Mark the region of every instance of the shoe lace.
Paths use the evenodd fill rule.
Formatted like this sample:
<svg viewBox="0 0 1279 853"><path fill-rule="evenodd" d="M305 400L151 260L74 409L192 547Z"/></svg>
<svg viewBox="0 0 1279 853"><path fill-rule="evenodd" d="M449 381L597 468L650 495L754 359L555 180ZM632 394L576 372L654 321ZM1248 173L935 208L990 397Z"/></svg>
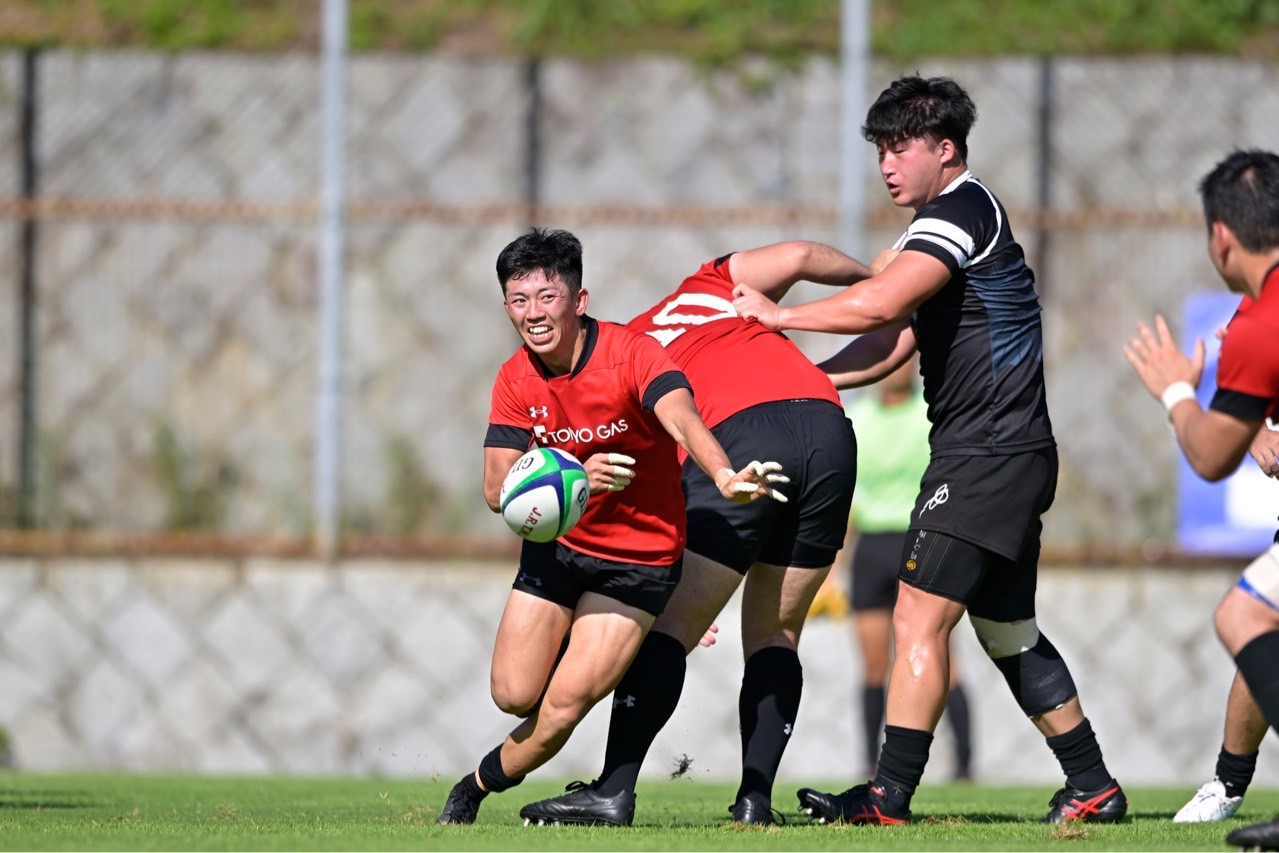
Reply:
<svg viewBox="0 0 1279 853"><path fill-rule="evenodd" d="M584 789L594 788L595 784L595 780L589 783L581 780L575 780L568 784L565 789L566 792L573 792Z"/></svg>
<svg viewBox="0 0 1279 853"><path fill-rule="evenodd" d="M1210 782L1202 786L1195 794L1192 798L1191 803L1200 804L1211 801L1217 800L1221 798L1214 784Z"/></svg>

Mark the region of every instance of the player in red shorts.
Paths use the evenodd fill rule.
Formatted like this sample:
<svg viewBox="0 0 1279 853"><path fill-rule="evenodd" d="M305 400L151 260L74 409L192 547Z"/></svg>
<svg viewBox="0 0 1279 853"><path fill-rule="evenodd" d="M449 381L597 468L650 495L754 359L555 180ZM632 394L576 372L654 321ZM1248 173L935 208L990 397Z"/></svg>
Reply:
<svg viewBox="0 0 1279 853"><path fill-rule="evenodd" d="M1153 330L1143 323L1125 348L1125 354L1149 392L1163 403L1181 449L1195 473L1212 482L1234 473L1268 419L1274 420L1279 402L1279 155L1268 151L1233 151L1205 176L1199 185L1208 232L1208 254L1228 289L1246 295L1222 338L1214 396L1206 411L1199 406L1195 392L1206 361L1203 340L1198 341L1190 358L1180 352L1163 317L1157 315ZM1214 613L1215 631L1234 661L1263 716L1272 728L1279 726L1279 533L1275 544L1246 568L1238 582L1227 592ZM1279 850L1278 820L1231 831L1226 843L1252 849ZM1275 477L1277 460L1258 459L1264 471Z"/></svg>
<svg viewBox="0 0 1279 853"><path fill-rule="evenodd" d="M491 510L498 513L500 486L513 463L532 446L555 446L581 459L588 474L592 497L578 525L553 543L524 542L518 573L498 628L490 677L493 700L503 711L526 718L452 789L437 823L472 824L484 795L518 785L528 773L554 757L592 706L612 691L679 581L685 538L685 514L677 452L684 451L712 478L721 500L747 503L772 493L770 482L786 482L776 463L747 460L738 472L699 416L687 380L656 342L616 324L597 321L586 314L589 294L582 286L581 243L569 232L534 229L506 246L496 264L507 314L524 343L501 368L494 386L485 450L484 496Z"/></svg>
<svg viewBox="0 0 1279 853"><path fill-rule="evenodd" d="M576 785L565 795L526 805L520 814L530 821L592 823L623 808L633 811L638 774L649 747L676 707L684 684L685 656L699 645L715 618L743 580L742 633L745 666L738 700L743 759L740 786L730 810L734 823L772 824L771 788L796 719L803 683L797 646L808 609L843 542L856 471L856 442L832 381L784 335L739 319L731 304L734 284L746 281L778 300L799 280L835 285L848 285L872 274L866 266L826 245L795 240L731 254L706 263L674 291L627 325L659 341L692 384L699 412L736 465L754 459L763 447L780 462L790 479L786 505L764 500L743 506L724 502L703 470L686 460L682 474L688 502L688 543L682 580L615 692L603 771L591 785Z"/></svg>

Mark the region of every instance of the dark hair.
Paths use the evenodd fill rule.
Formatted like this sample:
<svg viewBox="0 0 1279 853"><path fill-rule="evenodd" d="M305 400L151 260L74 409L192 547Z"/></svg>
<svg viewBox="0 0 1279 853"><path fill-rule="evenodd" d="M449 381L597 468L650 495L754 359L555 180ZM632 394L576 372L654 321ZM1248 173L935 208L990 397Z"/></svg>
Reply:
<svg viewBox="0 0 1279 853"><path fill-rule="evenodd" d="M535 227L506 246L498 256L496 267L497 276L504 295L508 281L522 279L533 273L540 271L549 279L557 279L566 285L571 297L581 289L582 275L582 246L578 238L568 231L543 229Z"/></svg>
<svg viewBox="0 0 1279 853"><path fill-rule="evenodd" d="M924 78L917 76L902 76L881 93L869 110L862 132L866 140L876 144L894 145L912 139L927 139L935 144L944 139L952 139L963 160L967 160L967 137L977 117L976 107L967 93L952 79L945 77Z"/></svg>
<svg viewBox="0 0 1279 853"><path fill-rule="evenodd" d="M1228 227L1246 250L1259 253L1279 246L1279 155L1268 151L1253 149L1234 151L1214 167L1199 183L1206 223L1210 229L1218 221Z"/></svg>

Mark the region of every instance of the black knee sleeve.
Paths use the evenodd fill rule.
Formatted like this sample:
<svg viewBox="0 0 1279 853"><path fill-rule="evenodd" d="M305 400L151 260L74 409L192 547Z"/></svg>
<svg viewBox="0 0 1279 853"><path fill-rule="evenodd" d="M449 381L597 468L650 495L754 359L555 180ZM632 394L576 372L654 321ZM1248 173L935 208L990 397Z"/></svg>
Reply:
<svg viewBox="0 0 1279 853"><path fill-rule="evenodd" d="M1026 652L992 660L1005 678L1014 697L1025 714L1030 717L1038 716L1062 706L1077 695L1077 690L1066 664L1050 641L1041 633L1035 646Z"/></svg>
<svg viewBox="0 0 1279 853"><path fill-rule="evenodd" d="M1265 720L1273 728L1279 727L1279 668L1274 664L1279 658L1279 630L1259 635L1244 646L1235 657L1236 664Z"/></svg>
<svg viewBox="0 0 1279 853"><path fill-rule="evenodd" d="M507 776L502 767L500 758L501 744L484 757L479 764L478 773L480 780L487 791L495 793L501 792L517 786L525 779L524 775L513 779Z"/></svg>

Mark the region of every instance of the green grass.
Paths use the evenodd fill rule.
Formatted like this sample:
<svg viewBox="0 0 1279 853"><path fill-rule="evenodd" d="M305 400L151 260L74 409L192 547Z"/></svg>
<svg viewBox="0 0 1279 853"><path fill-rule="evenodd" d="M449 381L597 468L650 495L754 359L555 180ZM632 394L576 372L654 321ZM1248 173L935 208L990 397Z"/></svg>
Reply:
<svg viewBox="0 0 1279 853"><path fill-rule="evenodd" d="M788 813L786 826L739 828L726 823L735 785L689 781L641 781L636 825L630 828L524 827L517 814L522 804L561 792L562 781L534 781L486 801L474 827L439 827L433 822L454 780L327 779L0 773L0 850L547 850L1225 850L1224 837L1233 827L1269 819L1279 807L1279 792L1251 790L1240 816L1215 825L1174 825L1169 818L1192 792L1191 788L1130 789L1130 819L1119 825L1063 829L1038 824L1052 791L1049 786L924 785L914 800L915 822L906 828L869 828L814 825L794 814L793 783L778 783L776 804Z"/></svg>

